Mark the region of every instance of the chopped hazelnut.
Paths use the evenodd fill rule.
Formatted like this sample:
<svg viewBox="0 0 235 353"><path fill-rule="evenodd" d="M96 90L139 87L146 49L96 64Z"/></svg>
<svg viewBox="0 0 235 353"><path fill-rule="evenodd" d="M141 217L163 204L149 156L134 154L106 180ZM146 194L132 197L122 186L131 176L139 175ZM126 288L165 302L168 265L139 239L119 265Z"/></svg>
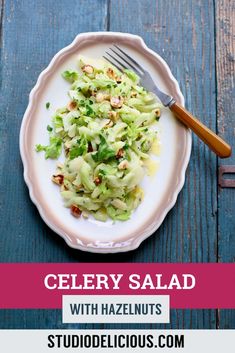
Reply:
<svg viewBox="0 0 235 353"><path fill-rule="evenodd" d="M118 169L121 170L127 169L129 165L128 161L127 160L123 160L123 162L122 160L118 166Z"/></svg>
<svg viewBox="0 0 235 353"><path fill-rule="evenodd" d="M116 77L116 75L113 69L112 68L108 68L106 74L107 72L108 77L112 79L115 79Z"/></svg>
<svg viewBox="0 0 235 353"><path fill-rule="evenodd" d="M103 93L99 92L96 94L96 102L98 103L102 103L100 102L104 101L105 98Z"/></svg>
<svg viewBox="0 0 235 353"><path fill-rule="evenodd" d="M70 207L71 213L75 218L79 218L80 217L82 212L81 211L76 205L71 205Z"/></svg>
<svg viewBox="0 0 235 353"><path fill-rule="evenodd" d="M88 93L89 91L90 95L95 97L97 93L97 91L95 90L90 90L89 88Z"/></svg>
<svg viewBox="0 0 235 353"><path fill-rule="evenodd" d="M52 177L52 181L58 185L62 185L64 180L64 176L60 174L56 175L53 175Z"/></svg>
<svg viewBox="0 0 235 353"><path fill-rule="evenodd" d="M63 184L61 185L61 189L59 190L63 191L67 191L68 189L68 187Z"/></svg>
<svg viewBox="0 0 235 353"><path fill-rule="evenodd" d="M108 116L110 119L111 120L114 122L116 122L118 119L118 113L114 111L109 111L108 114Z"/></svg>
<svg viewBox="0 0 235 353"><path fill-rule="evenodd" d="M96 102L99 103L103 102L104 100L108 100L110 99L110 95L106 93L100 92L99 91L96 95Z"/></svg>
<svg viewBox="0 0 235 353"><path fill-rule="evenodd" d="M158 108L155 110L155 114L157 118L160 118L161 114L161 112L160 108Z"/></svg>
<svg viewBox="0 0 235 353"><path fill-rule="evenodd" d="M95 176L94 183L97 185L101 184L102 180L100 179L102 178L96 177Z"/></svg>
<svg viewBox="0 0 235 353"><path fill-rule="evenodd" d="M112 68L109 68L108 67L107 72L108 77L114 80L116 80L117 83L121 83L122 81L122 80L121 76L117 76L117 75Z"/></svg>
<svg viewBox="0 0 235 353"><path fill-rule="evenodd" d="M119 96L117 97L111 97L110 102L111 106L114 108L121 108L123 104L123 97Z"/></svg>
<svg viewBox="0 0 235 353"><path fill-rule="evenodd" d="M82 71L88 74L92 74L94 72L94 68L90 65L85 65L82 67Z"/></svg>
<svg viewBox="0 0 235 353"><path fill-rule="evenodd" d="M75 110L77 106L77 103L74 101L72 101L68 103L67 107L69 111Z"/></svg>
<svg viewBox="0 0 235 353"><path fill-rule="evenodd" d="M114 123L110 118L109 122L104 126L107 128L111 127L115 124Z"/></svg>
<svg viewBox="0 0 235 353"><path fill-rule="evenodd" d="M116 155L117 160L118 159L123 157L125 153L124 149L122 148L120 149L119 149Z"/></svg>
<svg viewBox="0 0 235 353"><path fill-rule="evenodd" d="M133 98L137 96L137 92L133 91L131 93L131 97Z"/></svg>

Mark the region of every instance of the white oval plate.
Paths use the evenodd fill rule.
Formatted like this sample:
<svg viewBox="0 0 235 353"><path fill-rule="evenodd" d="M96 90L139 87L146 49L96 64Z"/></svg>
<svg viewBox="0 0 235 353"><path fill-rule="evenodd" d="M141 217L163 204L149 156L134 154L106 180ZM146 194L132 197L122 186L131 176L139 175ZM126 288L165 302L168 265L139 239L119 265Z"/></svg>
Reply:
<svg viewBox="0 0 235 353"><path fill-rule="evenodd" d="M56 161L44 159L44 153L35 153L35 144L48 144L48 136L46 128L54 111L68 102L67 92L69 87L67 82L61 78L61 74L64 70L76 68L78 54L97 59L101 58L106 49L115 43L126 49L135 59L145 66L162 89L176 98L179 103L184 104L184 99L178 85L165 61L158 55L147 47L144 42L139 36L123 33L101 32L94 33L84 33L77 36L71 44L57 53L48 66L40 75L36 84L29 96L29 103L22 122L20 134L20 148L24 169L24 177L29 189L31 199L37 207L41 216L50 228L64 238L69 246L86 251L104 253L129 251L138 247L142 241L156 231L163 221L167 213L175 203L179 192L184 185L185 172L189 161L191 149L191 133L175 119L170 110L165 109L160 120L162 145L159 170L153 178L145 177L142 186L145 192L144 200L133 214L130 220L123 222L100 222L92 219L86 220L82 218L78 220L70 215L69 209L65 208L57 186L51 182L51 176L54 172L56 167ZM49 111L45 109L46 101L51 103Z"/></svg>

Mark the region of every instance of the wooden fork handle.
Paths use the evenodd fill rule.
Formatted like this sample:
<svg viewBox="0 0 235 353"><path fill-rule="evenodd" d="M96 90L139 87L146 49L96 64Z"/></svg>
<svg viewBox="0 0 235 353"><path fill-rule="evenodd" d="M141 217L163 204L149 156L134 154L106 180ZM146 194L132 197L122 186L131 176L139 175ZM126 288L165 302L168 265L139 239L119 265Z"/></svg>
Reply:
<svg viewBox="0 0 235 353"><path fill-rule="evenodd" d="M211 150L217 154L221 158L227 158L231 156L231 146L229 145L222 139L197 119L189 112L186 109L176 102L170 106L171 111L174 112L178 119L188 127L195 133L197 134L199 138L207 144Z"/></svg>

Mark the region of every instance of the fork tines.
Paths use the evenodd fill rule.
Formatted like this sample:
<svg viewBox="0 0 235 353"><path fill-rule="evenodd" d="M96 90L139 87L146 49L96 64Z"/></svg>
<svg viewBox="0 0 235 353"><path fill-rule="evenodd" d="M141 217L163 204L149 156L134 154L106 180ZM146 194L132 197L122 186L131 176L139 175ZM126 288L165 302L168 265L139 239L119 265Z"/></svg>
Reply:
<svg viewBox="0 0 235 353"><path fill-rule="evenodd" d="M117 49L109 48L109 50L113 53L111 54L107 51L104 53L109 56L103 56L103 58L109 62L119 70L120 70L122 73L124 69L131 69L137 73L140 77L144 72L144 70L139 63L138 63L129 55L116 45L113 46ZM112 54L116 54L114 55L116 56L112 55Z"/></svg>

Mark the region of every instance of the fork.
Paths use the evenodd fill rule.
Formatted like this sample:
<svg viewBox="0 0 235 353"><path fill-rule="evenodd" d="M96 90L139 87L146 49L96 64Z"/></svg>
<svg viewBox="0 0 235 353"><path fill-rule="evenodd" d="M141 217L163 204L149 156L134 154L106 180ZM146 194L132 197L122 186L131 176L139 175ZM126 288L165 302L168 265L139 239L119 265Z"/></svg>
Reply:
<svg viewBox="0 0 235 353"><path fill-rule="evenodd" d="M231 153L231 146L222 139L206 126L203 124L188 111L182 106L171 96L161 91L152 78L148 71L128 54L122 49L116 45L104 53L108 56L103 55L103 58L109 62L114 66L121 72L126 69L131 69L139 76L140 80L140 84L145 88L154 93L160 100L164 106L169 108L181 122L191 129L203 142L207 144L209 148L221 158L226 158L230 157Z"/></svg>

